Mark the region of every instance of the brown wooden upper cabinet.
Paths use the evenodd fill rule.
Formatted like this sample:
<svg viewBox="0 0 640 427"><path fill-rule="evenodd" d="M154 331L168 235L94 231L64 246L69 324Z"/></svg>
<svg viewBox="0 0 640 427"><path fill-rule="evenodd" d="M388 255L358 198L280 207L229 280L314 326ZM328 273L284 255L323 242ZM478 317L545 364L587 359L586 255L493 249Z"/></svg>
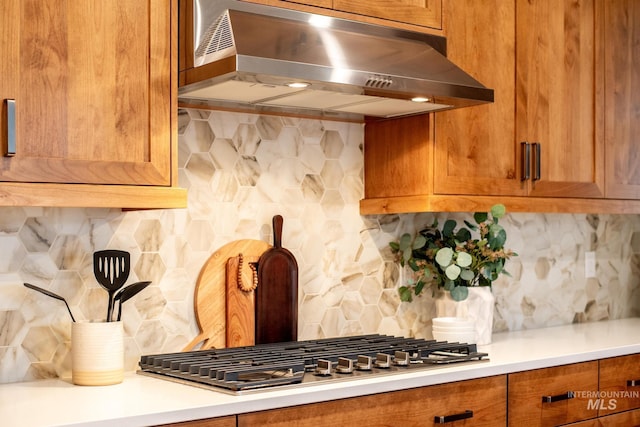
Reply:
<svg viewBox="0 0 640 427"><path fill-rule="evenodd" d="M27 196L19 201L25 205L44 203L35 196L44 187L49 195L47 204L58 205L54 199L58 196L61 207L75 197L80 205L89 206L111 204L115 207L168 207L186 204L186 193L176 188L176 182L177 106L172 78L176 62L176 6L169 0L128 1L98 0L76 1L3 0L0 4L0 56L0 99L2 103L2 152L0 158L0 189L4 196L2 204L13 197L5 197L15 191ZM82 194L82 186L69 187L65 184L91 184L91 193ZM104 184L108 184L109 201L100 195ZM45 188L41 183L64 184ZM128 200L128 192L139 200ZM121 193L118 186L127 186ZM153 196L155 186L160 191ZM131 193L131 186L139 188ZM27 200L31 193L35 199Z"/></svg>
<svg viewBox="0 0 640 427"><path fill-rule="evenodd" d="M346 13L356 16L367 17L439 30L442 29L442 0L285 0L281 1L267 0L248 0L266 4L291 3L324 8Z"/></svg>
<svg viewBox="0 0 640 427"><path fill-rule="evenodd" d="M640 199L640 160L638 147L640 146L640 72L638 66L640 62L640 45L637 40L640 29L640 4L633 0L605 1L605 21L603 26L605 51L605 114L606 174L606 194L607 198L632 199Z"/></svg>
<svg viewBox="0 0 640 427"><path fill-rule="evenodd" d="M640 59L640 44L635 42L640 15L640 6L634 1L579 0L568 2L545 0L490 0L484 1L456 0L443 3L443 33L447 38L448 58L495 92L495 103L432 114L428 117L414 117L367 123L365 130L365 197L360 206L361 214L431 211L471 211L488 209L494 203L504 203L510 212L573 212L640 213L640 158L637 151L640 135L640 78L635 65Z"/></svg>
<svg viewBox="0 0 640 427"><path fill-rule="evenodd" d="M434 193L453 194L599 198L604 196L604 156L603 145L602 48L596 32L602 17L602 0L582 0L560 3L549 0L523 0L482 2L458 0L446 4L446 33L450 59L495 91L495 104L435 114L435 164L439 166L434 178Z"/></svg>

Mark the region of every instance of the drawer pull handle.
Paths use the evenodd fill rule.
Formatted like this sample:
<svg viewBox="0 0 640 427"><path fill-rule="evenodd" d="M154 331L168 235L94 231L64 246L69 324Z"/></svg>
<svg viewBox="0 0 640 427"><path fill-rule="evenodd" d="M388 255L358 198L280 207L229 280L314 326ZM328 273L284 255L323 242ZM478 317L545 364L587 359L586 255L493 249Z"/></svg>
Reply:
<svg viewBox="0 0 640 427"><path fill-rule="evenodd" d="M565 400L571 399L575 397L575 395L573 391L569 391L563 394L552 396L542 396L542 402L545 403L550 403Z"/></svg>
<svg viewBox="0 0 640 427"><path fill-rule="evenodd" d="M444 416L435 416L434 421L437 424L442 424L460 420L469 419L473 417L473 411L469 410L466 410L462 413Z"/></svg>
<svg viewBox="0 0 640 427"><path fill-rule="evenodd" d="M521 163L522 176L521 181L525 181L530 179L531 173L531 167L530 163L531 159L531 145L527 142L521 142L521 148L522 152L521 155L522 165Z"/></svg>
<svg viewBox="0 0 640 427"><path fill-rule="evenodd" d="M637 380L628 380L627 382L627 386L632 387L636 387L640 386L640 379L635 379Z"/></svg>
<svg viewBox="0 0 640 427"><path fill-rule="evenodd" d="M536 142L532 144L535 158L534 166L535 164L534 172L532 180L535 181L539 181L541 178L541 144Z"/></svg>
<svg viewBox="0 0 640 427"><path fill-rule="evenodd" d="M15 100L11 99L6 99L5 102L6 102L7 120L7 132L6 136L7 140L7 144L5 148L4 156L9 157L14 156L16 152L16 128L15 105Z"/></svg>

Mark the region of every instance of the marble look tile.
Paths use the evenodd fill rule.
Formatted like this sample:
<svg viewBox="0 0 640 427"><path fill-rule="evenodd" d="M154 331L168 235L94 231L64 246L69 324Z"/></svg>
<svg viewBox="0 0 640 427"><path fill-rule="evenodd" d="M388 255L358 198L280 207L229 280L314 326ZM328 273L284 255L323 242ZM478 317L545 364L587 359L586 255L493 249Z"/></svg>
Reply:
<svg viewBox="0 0 640 427"><path fill-rule="evenodd" d="M387 243L405 232L413 232L435 221L471 219L468 213L432 213L360 216L358 203L363 196L363 124L189 109L178 111L178 180L188 191L188 209L121 212L117 209L0 208L0 247L5 255L0 263L0 346L0 382L70 375L70 322L63 304L22 287L25 280L65 295L78 319L101 319L106 315L107 293L93 278L92 251L113 248L130 251L134 267L129 280L153 280L153 284L124 306L127 369L133 370L141 353L180 351L198 332L193 309L193 298L200 268L215 250L234 239L248 238L273 242L272 216L280 213L285 219L283 243L295 256L299 266L299 339L368 333L380 333L431 338L431 319L436 315L432 295L424 295L409 303L401 302L396 291L402 277ZM511 276L498 278L492 290L496 298L494 330L512 330L640 315L640 215L508 214L501 222L509 234L508 245L520 254L506 264ZM597 278L584 278L584 251L596 252Z"/></svg>

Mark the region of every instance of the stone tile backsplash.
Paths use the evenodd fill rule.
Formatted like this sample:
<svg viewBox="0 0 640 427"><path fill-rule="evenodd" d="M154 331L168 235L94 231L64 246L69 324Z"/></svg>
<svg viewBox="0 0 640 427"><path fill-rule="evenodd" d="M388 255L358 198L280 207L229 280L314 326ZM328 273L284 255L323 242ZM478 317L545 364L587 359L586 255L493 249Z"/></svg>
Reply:
<svg viewBox="0 0 640 427"><path fill-rule="evenodd" d="M469 214L421 214L360 216L358 206L363 193L363 126L359 124L191 109L179 111L179 184L189 190L188 209L123 212L108 209L0 208L0 374L0 383L70 375L70 320L64 304L23 287L22 282L29 282L65 296L78 319L101 319L105 316L107 294L93 279L92 252L103 249L121 249L131 252L132 271L128 282L151 279L154 283L124 306L126 369L133 371L141 353L180 351L198 332L193 311L194 287L202 265L216 249L235 239L262 239L272 243L271 218L278 213L284 217L283 245L293 253L299 264L299 339L378 332L430 337L430 321L436 311L429 295L410 303L401 303L396 293L401 274L391 258L387 242L439 218L467 218ZM506 265L513 277L502 276L493 288L496 297L495 330L514 330L640 315L640 215L510 214L502 221L509 232L508 246L520 254ZM584 252L596 252L597 278L584 278Z"/></svg>

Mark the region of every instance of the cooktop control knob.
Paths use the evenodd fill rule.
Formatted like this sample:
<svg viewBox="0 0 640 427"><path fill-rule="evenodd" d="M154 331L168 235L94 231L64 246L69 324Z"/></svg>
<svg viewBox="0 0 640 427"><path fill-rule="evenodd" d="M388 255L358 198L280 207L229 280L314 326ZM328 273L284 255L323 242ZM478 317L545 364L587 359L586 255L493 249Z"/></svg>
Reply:
<svg viewBox="0 0 640 427"><path fill-rule="evenodd" d="M353 365L353 360L349 359L350 358L339 357L338 359L338 363L336 367L336 371L337 373L348 374L353 373L354 368Z"/></svg>
<svg viewBox="0 0 640 427"><path fill-rule="evenodd" d="M330 360L319 359L318 360L315 372L316 375L325 376L330 376L332 373L332 366Z"/></svg>
<svg viewBox="0 0 640 427"><path fill-rule="evenodd" d="M408 352L400 351L395 351L394 358L394 364L395 364L399 366L408 366L410 361L410 356Z"/></svg>
<svg viewBox="0 0 640 427"><path fill-rule="evenodd" d="M375 364L374 362L375 367L380 368L390 368L391 364L391 355L383 353L378 353L377 352Z"/></svg>
<svg viewBox="0 0 640 427"><path fill-rule="evenodd" d="M356 368L357 370L368 371L372 370L372 357L363 355L359 355L357 358Z"/></svg>

